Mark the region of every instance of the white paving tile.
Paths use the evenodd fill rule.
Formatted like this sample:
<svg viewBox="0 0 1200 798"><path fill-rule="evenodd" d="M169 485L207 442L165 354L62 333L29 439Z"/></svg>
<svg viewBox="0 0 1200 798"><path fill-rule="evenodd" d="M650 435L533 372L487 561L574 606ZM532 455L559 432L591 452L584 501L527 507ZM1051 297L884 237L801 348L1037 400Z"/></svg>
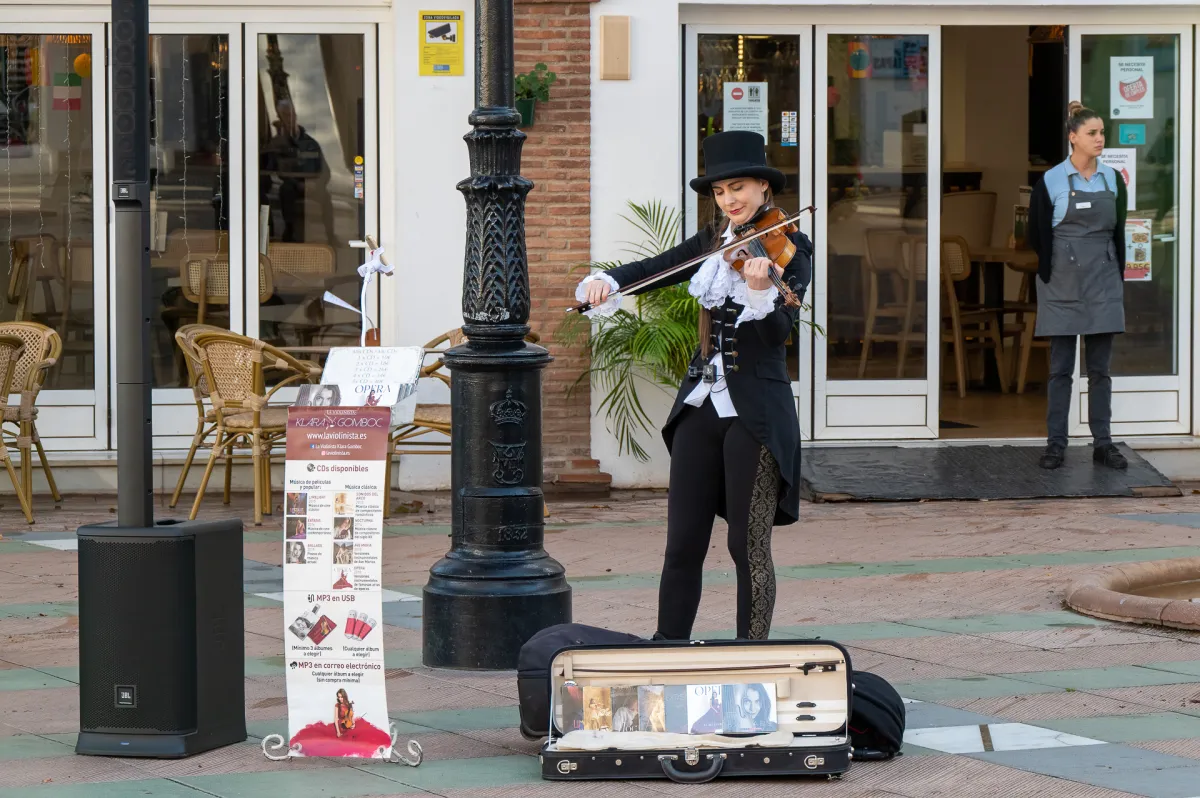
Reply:
<svg viewBox="0 0 1200 798"><path fill-rule="evenodd" d="M1036 726L1018 723L1007 723L982 726L935 727L905 731L904 741L925 748L954 754L981 753L988 751L1014 751L1104 744L1103 741L1086 738ZM984 728L988 733L991 743L990 748L985 745L983 733Z"/></svg>
<svg viewBox="0 0 1200 798"><path fill-rule="evenodd" d="M78 551L78 538L65 538L63 539L31 539L22 541L33 544L62 551Z"/></svg>

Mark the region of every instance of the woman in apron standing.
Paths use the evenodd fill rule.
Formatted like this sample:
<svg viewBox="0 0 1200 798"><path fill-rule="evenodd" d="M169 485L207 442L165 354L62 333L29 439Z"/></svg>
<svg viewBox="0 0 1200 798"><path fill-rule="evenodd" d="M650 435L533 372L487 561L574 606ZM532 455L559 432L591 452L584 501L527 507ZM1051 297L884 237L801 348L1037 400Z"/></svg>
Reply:
<svg viewBox="0 0 1200 798"><path fill-rule="evenodd" d="M1048 443L1039 465L1054 470L1063 464L1068 436L1068 421L1078 336L1082 336L1088 383L1089 426L1094 440L1093 461L1111 468L1125 469L1128 462L1111 440L1111 360L1115 335L1125 331L1124 296L1126 186L1123 178L1098 159L1105 146L1104 122L1097 113L1073 101L1068 108L1070 159L1047 171L1032 195L1029 219L1029 237L1039 259L1035 335L1050 338L1050 372L1048 388Z"/></svg>

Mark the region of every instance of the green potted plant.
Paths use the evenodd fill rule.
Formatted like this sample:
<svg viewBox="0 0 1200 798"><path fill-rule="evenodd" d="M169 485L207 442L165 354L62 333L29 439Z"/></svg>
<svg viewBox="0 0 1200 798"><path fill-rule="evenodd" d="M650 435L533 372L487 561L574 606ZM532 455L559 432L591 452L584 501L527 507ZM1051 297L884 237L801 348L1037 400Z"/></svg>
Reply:
<svg viewBox="0 0 1200 798"><path fill-rule="evenodd" d="M530 72L517 75L515 79L515 87L516 107L521 116L521 127L527 127L532 125L534 121L534 108L537 100L549 101L549 88L557 79L556 73L549 71L547 65L539 62Z"/></svg>
<svg viewBox="0 0 1200 798"><path fill-rule="evenodd" d="M604 393L599 409L604 412L609 431L617 436L620 454L629 453L643 463L650 457L638 440L639 429L652 434L652 421L644 409L638 393L639 383L663 389L673 396L685 376L690 361L698 345L698 302L689 294L687 283L652 290L624 301L622 308L610 316L591 319L576 313L566 315L556 331L557 340L570 349L587 345L592 366L577 377L570 392L595 377L595 387ZM635 259L642 259L662 253L679 242L680 213L656 200L644 205L627 202L633 217L621 215L648 239L625 250ZM577 265L571 271L609 270L619 266L621 262L594 262ZM799 323L811 325L819 335L821 328L802 318Z"/></svg>

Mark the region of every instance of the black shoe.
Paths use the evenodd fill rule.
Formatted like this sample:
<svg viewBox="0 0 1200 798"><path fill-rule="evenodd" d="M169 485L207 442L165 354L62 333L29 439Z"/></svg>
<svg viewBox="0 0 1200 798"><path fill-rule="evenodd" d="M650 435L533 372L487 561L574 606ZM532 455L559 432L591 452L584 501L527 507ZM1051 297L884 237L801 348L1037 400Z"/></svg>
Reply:
<svg viewBox="0 0 1200 798"><path fill-rule="evenodd" d="M1064 463L1064 449L1056 445L1049 445L1046 449L1039 462L1040 468L1051 470L1059 468Z"/></svg>
<svg viewBox="0 0 1200 798"><path fill-rule="evenodd" d="M667 639L660 631L656 631L651 638L651 641L666 641Z"/></svg>
<svg viewBox="0 0 1200 798"><path fill-rule="evenodd" d="M1120 470L1128 469L1128 461L1114 444L1108 444L1106 445L1094 447L1093 454L1093 460L1097 463L1113 469Z"/></svg>

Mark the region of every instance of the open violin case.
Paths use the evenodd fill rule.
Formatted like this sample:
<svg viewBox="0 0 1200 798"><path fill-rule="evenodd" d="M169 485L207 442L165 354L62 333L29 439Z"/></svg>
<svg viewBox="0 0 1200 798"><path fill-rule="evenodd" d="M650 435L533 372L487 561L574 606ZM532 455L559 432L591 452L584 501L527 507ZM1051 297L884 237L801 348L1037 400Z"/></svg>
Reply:
<svg viewBox="0 0 1200 798"><path fill-rule="evenodd" d="M540 756L543 779L565 780L666 778L681 783L702 783L721 777L818 775L835 779L850 768L852 753L850 738L851 665L848 651L832 641L690 641L566 646L553 655L548 674L550 696L549 731ZM637 730L621 730L621 725L630 726L630 710L614 706L618 699L624 708L633 706L632 692L637 694L638 722ZM690 693L691 703L681 724L679 701ZM607 716L603 707L605 694L612 696ZM769 720L761 706L773 704Z"/></svg>

